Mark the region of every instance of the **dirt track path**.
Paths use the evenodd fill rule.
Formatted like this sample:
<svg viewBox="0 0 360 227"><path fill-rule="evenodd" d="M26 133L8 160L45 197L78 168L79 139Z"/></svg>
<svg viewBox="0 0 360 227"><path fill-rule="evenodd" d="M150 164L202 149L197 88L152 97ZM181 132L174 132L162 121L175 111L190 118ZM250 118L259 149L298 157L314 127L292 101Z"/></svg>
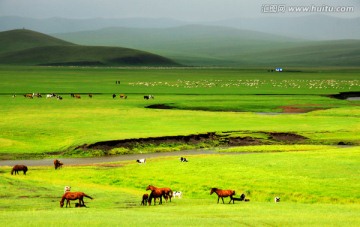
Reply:
<svg viewBox="0 0 360 227"><path fill-rule="evenodd" d="M190 150L188 151L184 151L170 152L162 153L140 154L134 154L115 156L111 156L91 158L61 158L60 160L66 165L85 165L90 164L105 163L121 161L130 160L134 160L145 158L161 157L172 156L178 156L179 158L182 156L186 157L187 155L208 154L220 154L212 150ZM39 160L0 160L0 166L12 166L18 164L23 164L29 166L53 166L53 159L41 159Z"/></svg>

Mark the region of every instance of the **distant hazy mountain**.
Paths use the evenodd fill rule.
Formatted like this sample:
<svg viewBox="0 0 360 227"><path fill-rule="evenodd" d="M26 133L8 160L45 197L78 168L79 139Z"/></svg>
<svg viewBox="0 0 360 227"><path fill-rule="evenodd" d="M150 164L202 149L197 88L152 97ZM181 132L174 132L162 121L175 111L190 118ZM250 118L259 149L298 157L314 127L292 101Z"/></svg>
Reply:
<svg viewBox="0 0 360 227"><path fill-rule="evenodd" d="M51 18L43 19L38 19L21 17L9 16L0 17L0 31L3 31L15 29L21 29L23 28L40 32L48 34L53 33L64 33L80 31L93 30L109 27L117 26L147 28L161 28L179 26L186 24L187 23L167 18L135 18L113 19L98 18L84 19Z"/></svg>
<svg viewBox="0 0 360 227"><path fill-rule="evenodd" d="M211 22L209 24L211 25L228 26L241 29L245 29L275 34L302 39L315 40L325 40L348 39L360 39L360 18L342 18L319 15L309 15L309 16L285 18L281 17L254 18L250 19L240 18L235 19Z"/></svg>
<svg viewBox="0 0 360 227"><path fill-rule="evenodd" d="M300 17L274 17L252 18L239 18L227 20L208 22L187 22L175 20L167 18L133 18L111 19L98 18L84 19L73 19L57 18L39 19L16 17L0 17L0 31L24 28L41 32L48 34L55 33L65 33L81 31L94 30L110 27L149 28L164 28L177 27L191 24L223 26L241 29L256 31L290 37L299 39L320 40L351 39L360 39L360 18L341 18L319 15L311 15Z"/></svg>
<svg viewBox="0 0 360 227"><path fill-rule="evenodd" d="M89 31L53 35L58 38L79 44L87 45L122 46L144 50L165 56L187 65L243 66L272 66L276 65L293 66L360 66L360 40L316 41L310 41L288 38L282 36L263 33L226 27L206 26L200 25L189 25L177 27L152 29L146 28L109 28L93 31Z"/></svg>
<svg viewBox="0 0 360 227"><path fill-rule="evenodd" d="M19 29L2 32L0 32L0 64L13 65L45 65L78 66L178 66L178 64L168 58L142 51L127 48L115 47L109 47L87 46L73 44L44 34L24 29Z"/></svg>

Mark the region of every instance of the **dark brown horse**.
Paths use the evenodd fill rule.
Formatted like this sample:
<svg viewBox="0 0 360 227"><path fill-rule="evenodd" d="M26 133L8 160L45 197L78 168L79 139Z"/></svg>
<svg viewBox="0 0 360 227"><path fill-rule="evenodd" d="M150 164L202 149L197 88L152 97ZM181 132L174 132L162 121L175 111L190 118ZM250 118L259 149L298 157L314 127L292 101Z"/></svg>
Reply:
<svg viewBox="0 0 360 227"><path fill-rule="evenodd" d="M142 199L141 205L142 205L146 206L148 201L149 195L147 194L143 194Z"/></svg>
<svg viewBox="0 0 360 227"><path fill-rule="evenodd" d="M82 192L66 192L62 197L60 203L60 207L62 207L64 206L64 202L65 198L67 200L66 205L67 208L68 204L70 208L70 200L75 200L79 199L79 202L80 206L85 206L83 199L85 197L89 197L87 198L93 199L93 198L89 196Z"/></svg>
<svg viewBox="0 0 360 227"><path fill-rule="evenodd" d="M12 176L14 172L16 174L14 175L19 174L18 171L23 171L24 175L26 175L26 173L28 170L27 166L23 165L15 165L12 169L11 174Z"/></svg>
<svg viewBox="0 0 360 227"><path fill-rule="evenodd" d="M169 197L171 203L171 198L173 195L173 191L169 188L158 188L154 186L150 185L145 189L148 190L152 190L150 191L157 190L157 189L163 192L164 196L163 196L166 200L166 202Z"/></svg>
<svg viewBox="0 0 360 227"><path fill-rule="evenodd" d="M214 193L215 192L218 196L218 202L216 203L219 203L219 199L221 198L223 202L224 204L224 202L223 198L226 197L230 196L230 202L229 202L230 204L232 200L234 204L233 197L234 194L235 196L235 191L233 190L224 190L216 188L212 188L210 192L210 195Z"/></svg>
<svg viewBox="0 0 360 227"><path fill-rule="evenodd" d="M54 161L54 165L55 169L61 168L63 164L62 162L56 159Z"/></svg>
<svg viewBox="0 0 360 227"><path fill-rule="evenodd" d="M154 189L150 194L149 198L148 199L148 203L150 207L151 203L151 200L154 199L154 205L156 205L156 199L159 198L160 198L160 200L159 204L162 204L162 199L163 195L164 197L166 196L164 192L162 190L158 189Z"/></svg>

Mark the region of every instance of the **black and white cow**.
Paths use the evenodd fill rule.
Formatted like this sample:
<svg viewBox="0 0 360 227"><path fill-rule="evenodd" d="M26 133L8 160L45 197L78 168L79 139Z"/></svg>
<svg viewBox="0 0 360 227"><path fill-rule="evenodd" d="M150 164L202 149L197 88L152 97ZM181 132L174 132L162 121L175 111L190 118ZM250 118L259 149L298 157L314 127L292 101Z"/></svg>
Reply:
<svg viewBox="0 0 360 227"><path fill-rule="evenodd" d="M145 158L143 159L139 159L135 161L140 164L145 163L146 163L146 159Z"/></svg>
<svg viewBox="0 0 360 227"><path fill-rule="evenodd" d="M188 162L188 160L186 158L182 157L180 159L181 162Z"/></svg>
<svg viewBox="0 0 360 227"><path fill-rule="evenodd" d="M146 95L145 94L144 99L149 100L150 99L154 99L154 96L152 95Z"/></svg>

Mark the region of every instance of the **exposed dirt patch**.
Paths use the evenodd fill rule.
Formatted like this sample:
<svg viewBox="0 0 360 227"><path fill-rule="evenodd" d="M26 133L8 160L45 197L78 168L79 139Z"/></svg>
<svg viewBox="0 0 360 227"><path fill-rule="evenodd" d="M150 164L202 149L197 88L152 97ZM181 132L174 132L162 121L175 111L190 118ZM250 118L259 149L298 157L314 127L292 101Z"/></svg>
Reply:
<svg viewBox="0 0 360 227"><path fill-rule="evenodd" d="M82 150L97 150L108 151L114 148L125 148L131 150L140 146L146 147L147 145L152 146L169 145L169 147L174 144L186 144L191 145L197 149L199 145L203 146L199 148L209 147L230 146L243 146L269 144L292 144L306 140L307 138L293 133L259 132L258 133L264 134L264 139L247 136L244 137L240 136L235 136L231 133L227 132L218 133L212 132L208 132L208 133L192 135L156 137L132 139L118 140L98 142L90 145L85 144L76 148Z"/></svg>
<svg viewBox="0 0 360 227"><path fill-rule="evenodd" d="M291 143L303 141L307 139L307 138L300 135L295 134L291 133L269 133L270 137L268 138L270 139L287 143Z"/></svg>
<svg viewBox="0 0 360 227"><path fill-rule="evenodd" d="M282 106L278 107L281 108L283 113L305 113L318 110L324 110L329 108L318 107L320 106L317 105L310 104L306 105L300 105L286 106Z"/></svg>

